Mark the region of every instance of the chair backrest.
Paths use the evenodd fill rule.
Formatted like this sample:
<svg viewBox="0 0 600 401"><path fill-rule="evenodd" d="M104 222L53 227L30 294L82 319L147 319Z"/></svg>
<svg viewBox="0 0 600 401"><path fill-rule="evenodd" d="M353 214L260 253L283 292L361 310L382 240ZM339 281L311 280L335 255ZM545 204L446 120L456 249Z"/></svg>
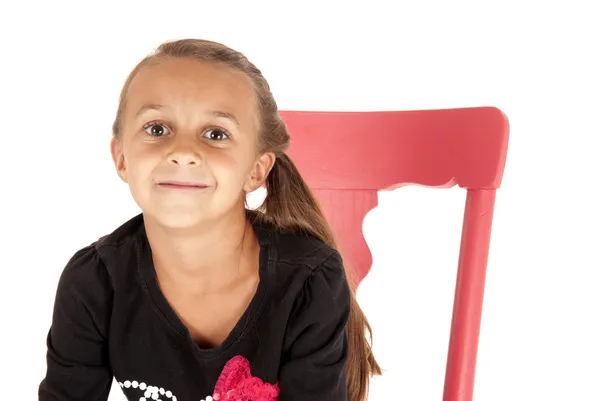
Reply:
<svg viewBox="0 0 600 401"><path fill-rule="evenodd" d="M472 395L489 242L496 189L500 186L506 160L509 127L507 118L499 109L492 107L410 111L354 112L279 111L290 132L291 144L288 153L319 201L338 239L342 254L356 276L355 286L367 275L372 263L372 257L362 232L362 225L365 215L377 205L377 192L412 184L432 187L447 188L457 185L468 190L465 210L444 393L444 401L471 401Z"/></svg>

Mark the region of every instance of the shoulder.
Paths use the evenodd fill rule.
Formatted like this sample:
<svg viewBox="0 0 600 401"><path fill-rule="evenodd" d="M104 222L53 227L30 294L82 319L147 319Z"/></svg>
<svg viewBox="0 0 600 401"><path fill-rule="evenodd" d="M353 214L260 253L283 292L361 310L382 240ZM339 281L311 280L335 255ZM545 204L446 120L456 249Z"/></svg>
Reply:
<svg viewBox="0 0 600 401"><path fill-rule="evenodd" d="M270 244L271 246L270 259L277 263L292 265L302 268L312 270L318 269L327 261L331 259L336 261L339 257L341 265L341 259L337 250L315 237L307 233L288 231L272 228L269 229L272 231Z"/></svg>
<svg viewBox="0 0 600 401"><path fill-rule="evenodd" d="M93 243L94 247L98 250L104 247L116 247L129 244L133 240L137 238L143 233L144 227L143 213L140 213L126 221L110 233L102 236L98 240Z"/></svg>
<svg viewBox="0 0 600 401"><path fill-rule="evenodd" d="M275 262L279 264L279 268L286 268L281 265L285 265L289 268L303 271L300 276L304 277L304 287L314 285L314 281L323 281L341 290L347 284L346 273L341 255L337 250L316 238L305 234L286 233L277 235L278 239L275 245Z"/></svg>
<svg viewBox="0 0 600 401"><path fill-rule="evenodd" d="M105 304L106 300L111 296L113 289L112 280L108 272L95 247L95 242L76 251L69 259L61 272L56 291L55 307L59 307L63 309L73 303L83 305L88 311L101 304Z"/></svg>
<svg viewBox="0 0 600 401"><path fill-rule="evenodd" d="M77 251L70 257L61 274L58 287L59 295L64 294L80 298L99 297L101 293L113 288L113 278L111 272L111 266L125 255L122 251L123 246L128 248L137 235L142 224L141 215L137 215L108 234L100 237L95 241Z"/></svg>
<svg viewBox="0 0 600 401"><path fill-rule="evenodd" d="M291 307L287 321L287 326L285 338L285 349L294 345L304 347L297 342L301 336L309 349L320 340L321 335L333 335L332 333L342 333L350 315L352 294L340 252L324 244L310 242L312 246L307 246L308 252L303 251L296 254L299 250L291 251L289 260L285 262L279 261L276 269L278 277L290 279L281 288L290 303ZM317 327L321 328L312 334L307 334L307 330ZM329 334L321 330L330 330ZM281 283L286 281L277 281Z"/></svg>
<svg viewBox="0 0 600 401"><path fill-rule="evenodd" d="M294 298L296 303L304 303L301 299L313 299L316 304L324 305L332 303L346 304L350 297L350 288L341 254L334 248L315 237L309 234L289 231L284 231L268 226L269 261L272 266L271 273L276 279L277 285L284 298Z"/></svg>

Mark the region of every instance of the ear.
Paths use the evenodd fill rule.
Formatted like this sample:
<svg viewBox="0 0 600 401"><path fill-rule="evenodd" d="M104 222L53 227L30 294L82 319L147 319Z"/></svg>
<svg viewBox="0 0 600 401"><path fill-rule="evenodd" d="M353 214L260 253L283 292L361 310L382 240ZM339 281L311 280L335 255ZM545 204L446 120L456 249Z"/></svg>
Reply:
<svg viewBox="0 0 600 401"><path fill-rule="evenodd" d="M271 152L266 152L261 155L256 161L254 166L244 186L244 191L248 193L252 192L263 186L270 172L274 165L276 158L275 153Z"/></svg>
<svg viewBox="0 0 600 401"><path fill-rule="evenodd" d="M112 158L116 169L119 176L125 183L128 183L126 167L124 155L122 145L122 140L112 137L110 145Z"/></svg>

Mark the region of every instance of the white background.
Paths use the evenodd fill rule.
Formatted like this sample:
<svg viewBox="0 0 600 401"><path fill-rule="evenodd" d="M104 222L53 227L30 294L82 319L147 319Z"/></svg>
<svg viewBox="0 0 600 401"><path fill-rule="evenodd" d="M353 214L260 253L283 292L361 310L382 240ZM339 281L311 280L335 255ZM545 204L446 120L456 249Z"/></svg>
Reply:
<svg viewBox="0 0 600 401"><path fill-rule="evenodd" d="M258 1L120 2L115 4L54 1L6 2L0 6L0 114L3 130L0 145L0 230L1 304L0 379L3 399L34 400L45 371L45 343L58 278L67 260L77 250L109 232L139 211L111 164L109 141L119 90L131 67L164 40L191 37L218 40L244 53L265 72L282 110L400 110L495 105L510 118L511 134L504 184L498 193L490 254L474 400L600 400L600 273L600 198L598 194L600 27L596 2L416 2L313 3L303 1L271 3ZM411 187L380 194L380 206L365 219L364 230L375 257L372 272L359 291L359 299L372 322L375 335L375 351L388 373L373 384L371 400L441 400L442 387L464 196L462 189L439 190ZM110 400L124 399L117 387Z"/></svg>

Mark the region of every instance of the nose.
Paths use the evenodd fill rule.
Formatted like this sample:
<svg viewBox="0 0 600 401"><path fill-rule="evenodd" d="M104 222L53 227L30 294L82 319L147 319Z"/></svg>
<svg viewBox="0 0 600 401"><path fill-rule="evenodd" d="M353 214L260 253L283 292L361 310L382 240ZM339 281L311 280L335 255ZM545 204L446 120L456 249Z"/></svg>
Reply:
<svg viewBox="0 0 600 401"><path fill-rule="evenodd" d="M193 166L201 164L201 157L198 152L195 151L192 146L182 144L175 148L168 157L169 163L177 165L186 166Z"/></svg>

